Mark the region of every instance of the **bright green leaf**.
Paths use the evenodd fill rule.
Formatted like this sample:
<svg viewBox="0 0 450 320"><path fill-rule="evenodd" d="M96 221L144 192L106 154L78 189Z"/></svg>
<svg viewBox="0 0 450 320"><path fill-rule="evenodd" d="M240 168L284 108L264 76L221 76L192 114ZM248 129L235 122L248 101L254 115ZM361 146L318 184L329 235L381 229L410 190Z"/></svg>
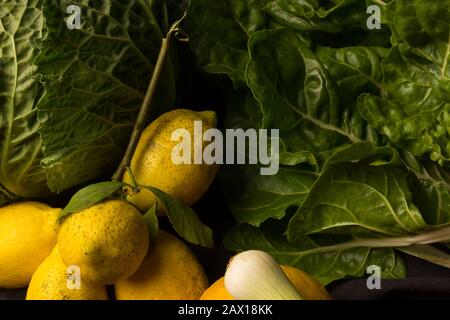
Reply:
<svg viewBox="0 0 450 320"><path fill-rule="evenodd" d="M90 207L104 200L112 195L125 185L121 182L115 182L111 181L109 182L104 182L93 184L83 188L76 193L71 199L66 207L62 211L59 217L60 220L70 214L78 212Z"/></svg>

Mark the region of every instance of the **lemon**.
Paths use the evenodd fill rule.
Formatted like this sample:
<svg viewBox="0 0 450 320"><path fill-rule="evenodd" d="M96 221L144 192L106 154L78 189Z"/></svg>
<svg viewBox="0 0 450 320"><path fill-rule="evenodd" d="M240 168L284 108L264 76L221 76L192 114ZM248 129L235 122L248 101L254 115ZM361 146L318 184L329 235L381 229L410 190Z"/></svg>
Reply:
<svg viewBox="0 0 450 320"><path fill-rule="evenodd" d="M52 208L45 204L34 202L20 202L0 208L0 287L5 288L18 288L27 286L34 272L43 260L49 255L56 243L57 235L57 229L56 220L61 210Z"/></svg>
<svg viewBox="0 0 450 320"><path fill-rule="evenodd" d="M28 287L26 299L29 300L107 300L107 296L106 287L93 283L88 280L84 279L82 273L80 278L79 287L74 287L69 276L71 275L70 270L63 262L59 253L58 247L56 246L49 257L41 264L33 275L29 287ZM68 287L68 282L72 284Z"/></svg>
<svg viewBox="0 0 450 320"><path fill-rule="evenodd" d="M101 284L112 284L119 280L128 278L138 269L149 248L149 235L147 227L140 212L128 202L121 200L107 200L82 211L68 216L62 224L58 238L58 244L62 259L66 265L75 265L80 267L83 274L92 281Z"/></svg>
<svg viewBox="0 0 450 320"><path fill-rule="evenodd" d="M178 129L185 129L194 137L194 121L202 121L203 132L216 126L217 119L215 113L211 111L198 112L182 109L178 109L162 115L146 128L141 136L130 165L132 171L138 184L157 188L182 201L188 206L194 204L208 189L214 179L219 165L195 164L192 159L191 164L174 164L172 157L172 151L181 141L172 141L172 133ZM128 197L129 201L144 212L151 208L157 200L150 191L144 189L139 192ZM132 180L127 172L123 177L124 182L131 184ZM190 148L194 154L194 147ZM204 141L203 148L207 145Z"/></svg>
<svg viewBox="0 0 450 320"><path fill-rule="evenodd" d="M289 266L281 265L283 271L302 297L306 300L330 300L331 298L326 289L320 283L303 271ZM223 277L218 280L205 291L199 300L235 300L225 288L224 278ZM264 282L264 279L260 280Z"/></svg>
<svg viewBox="0 0 450 320"><path fill-rule="evenodd" d="M205 291L204 292L200 298L200 300L234 300L233 296L228 292L225 286L224 277L222 277L215 282Z"/></svg>
<svg viewBox="0 0 450 320"><path fill-rule="evenodd" d="M208 285L207 279L203 269L193 254L183 242L166 232L159 230L153 246L151 252L147 255L137 273L128 279L116 283L115 288L116 298L119 300L195 300L199 298Z"/></svg>

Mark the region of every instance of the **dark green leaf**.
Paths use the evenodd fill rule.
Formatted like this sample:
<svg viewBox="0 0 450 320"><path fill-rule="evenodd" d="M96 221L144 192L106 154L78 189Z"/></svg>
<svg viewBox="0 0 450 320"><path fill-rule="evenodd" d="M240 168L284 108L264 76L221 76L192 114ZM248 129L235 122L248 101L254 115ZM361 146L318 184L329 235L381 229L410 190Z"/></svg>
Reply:
<svg viewBox="0 0 450 320"><path fill-rule="evenodd" d="M223 169L221 176L223 183L227 186L226 195L232 211L237 221L249 223L258 227L263 222L270 218L280 219L284 217L288 208L298 206L303 202L316 178L317 174L313 172L304 171L294 168L282 167L276 176L261 176L259 166L240 166L238 167L228 166Z"/></svg>
<svg viewBox="0 0 450 320"><path fill-rule="evenodd" d="M15 1L10 0L0 2L0 49L1 55L0 64L0 183L11 192L24 197L45 196L49 194L44 169L39 165L42 158L41 146L42 142L38 132L42 122L37 116L36 102L42 94L42 87L30 76L37 70L32 60L39 52L35 45L43 36L43 28L44 18L42 14L42 3L38 0L23 0Z"/></svg>
<svg viewBox="0 0 450 320"><path fill-rule="evenodd" d="M300 208L289 224L288 237L291 242L310 234L328 232L333 229L356 226L388 236L396 236L414 234L425 230L427 226L416 206L412 202L412 195L407 183L405 172L385 166L377 167L358 164L339 164L329 169L319 178Z"/></svg>
<svg viewBox="0 0 450 320"><path fill-rule="evenodd" d="M97 178L100 173L108 173L114 170L122 156L127 145L139 108L142 103L159 51L163 36L158 23L152 12L151 2L136 0L126 1L113 0L105 2L80 1L76 3L82 8L82 30L69 30L64 23L65 9L71 0L51 0L46 2L43 12L49 32L40 46L40 53L35 61L41 80L48 85L44 94L38 105L39 112L38 116L45 122L39 131L43 141L43 149L44 157L41 162L46 170L47 181L51 190L59 192L79 183ZM163 79L156 101L166 108L173 103L174 82L173 71L168 68L163 73Z"/></svg>
<svg viewBox="0 0 450 320"><path fill-rule="evenodd" d="M159 227L159 225L157 215L157 204L155 204L145 213L143 217L149 230L149 233L150 239L155 239L158 233Z"/></svg>
<svg viewBox="0 0 450 320"><path fill-rule="evenodd" d="M190 43L193 50L196 54L202 67L208 72L213 73L226 74L232 79L236 87L241 86L245 83L244 72L248 59L247 44L248 34L260 28L264 23L264 18L259 11L251 8L247 6L247 1L237 0L225 0L221 1L201 0L192 0L190 6L185 27L190 39Z"/></svg>
<svg viewBox="0 0 450 320"><path fill-rule="evenodd" d="M160 25L165 24L156 19L155 14L162 19L166 1L122 0L94 1L50 0L2 0L0 6L0 140L0 183L9 191L23 197L32 198L47 196L110 174L114 170L123 154L150 79L163 37ZM151 109L156 113L173 104L175 79L171 59L168 59L157 94L156 103ZM74 2L82 9L81 30L68 30L66 23L66 7Z"/></svg>
<svg viewBox="0 0 450 320"><path fill-rule="evenodd" d="M393 48L388 56L383 62L383 68L384 78L381 85L389 95L381 97L365 93L360 96L358 103L361 114L373 127L386 136L399 147L408 151L417 156L427 155L434 161L442 162L450 157L450 144L448 143L450 136L446 129L450 107L450 97L440 85L440 80L431 72L427 69L427 65L421 65L419 60L414 64L409 63L402 55L399 48Z"/></svg>
<svg viewBox="0 0 450 320"><path fill-rule="evenodd" d="M111 181L109 182L103 182L95 184L90 185L78 191L71 199L66 207L62 211L59 217L60 220L70 214L78 212L90 207L104 200L112 195L125 185L121 182L115 182Z"/></svg>
<svg viewBox="0 0 450 320"><path fill-rule="evenodd" d="M414 201L417 205L427 223L436 226L450 223L450 170L431 161L420 161L407 152L402 152L402 159L406 167L415 175L416 179L412 179L411 183L411 187L414 194Z"/></svg>
<svg viewBox="0 0 450 320"><path fill-rule="evenodd" d="M352 246L348 247L346 243L324 246L320 246L310 238L306 237L302 238L296 245L289 244L282 234L282 229L277 229L274 225L268 226L264 226L259 229L243 224L231 230L225 237L224 242L225 246L232 251L259 250L265 251L274 257L280 264L289 265L299 268L310 274L325 285L335 280L350 276L356 277L360 277L364 275L368 266L375 264L381 268L383 278L405 278L405 267L401 258L396 255L393 249L389 248L384 248L372 249L365 247Z"/></svg>
<svg viewBox="0 0 450 320"><path fill-rule="evenodd" d="M14 201L15 200L15 196L6 190L0 185L0 207L4 206Z"/></svg>
<svg viewBox="0 0 450 320"><path fill-rule="evenodd" d="M164 207L169 220L178 234L186 240L194 244L206 247L213 247L213 243L212 230L201 222L196 213L192 209L187 207L179 200L171 197L159 189L152 187L145 187L149 190L159 199Z"/></svg>

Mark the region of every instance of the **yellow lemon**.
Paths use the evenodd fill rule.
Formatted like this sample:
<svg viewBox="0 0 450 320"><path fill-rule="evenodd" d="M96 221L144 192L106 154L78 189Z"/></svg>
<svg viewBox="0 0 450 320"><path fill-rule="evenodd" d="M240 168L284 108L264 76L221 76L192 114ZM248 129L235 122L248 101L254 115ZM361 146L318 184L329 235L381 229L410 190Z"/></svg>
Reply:
<svg viewBox="0 0 450 320"><path fill-rule="evenodd" d="M20 202L0 208L0 287L5 288L18 288L27 286L33 273L44 259L49 255L56 243L57 235L57 229L56 220L61 210L52 208L45 204L34 202Z"/></svg>
<svg viewBox="0 0 450 320"><path fill-rule="evenodd" d="M100 284L112 284L119 280L128 278L138 269L149 248L149 235L147 227L140 212L128 202L121 200L107 200L82 211L68 216L62 224L58 238L58 244L61 256L66 265L75 265L80 267L83 274L90 280Z"/></svg>
<svg viewBox="0 0 450 320"><path fill-rule="evenodd" d="M70 279L71 275L75 277L80 276L80 274L72 274L70 269L63 262L59 253L58 247L56 246L49 257L41 264L33 275L27 291L26 300L107 300L107 293L105 287L86 280L81 273L80 279Z"/></svg>
<svg viewBox="0 0 450 320"><path fill-rule="evenodd" d="M194 164L193 158L194 148L191 144L191 164L177 164L173 161L172 154L174 149L181 141L172 141L172 134L179 129L183 129L190 133L192 140L194 139L194 121L201 121L202 125L201 136L207 130L215 127L217 122L215 113L211 111L198 112L182 109L177 109L163 115L151 123L144 131L140 139L132 159L130 166L138 184L157 188L182 201L188 206L194 204L208 189L214 179L218 169L218 165ZM149 191L144 189L139 192L129 196L128 200L144 212L151 208L156 203L156 197ZM132 180L127 172L123 177L124 182L131 184ZM200 141L201 151L208 144Z"/></svg>
<svg viewBox="0 0 450 320"><path fill-rule="evenodd" d="M300 294L305 300L330 300L331 298L326 289L320 283L303 271L289 266L282 265L280 266L288 278ZM225 288L224 278L223 277L218 280L205 291L199 300L235 300ZM264 282L264 279L260 280Z"/></svg>
<svg viewBox="0 0 450 320"><path fill-rule="evenodd" d="M183 242L166 232L159 230L151 251L146 257L140 268L133 276L126 280L118 282L115 287L116 298L119 300L195 300L199 298L208 285L207 279L203 269L193 254Z"/></svg>

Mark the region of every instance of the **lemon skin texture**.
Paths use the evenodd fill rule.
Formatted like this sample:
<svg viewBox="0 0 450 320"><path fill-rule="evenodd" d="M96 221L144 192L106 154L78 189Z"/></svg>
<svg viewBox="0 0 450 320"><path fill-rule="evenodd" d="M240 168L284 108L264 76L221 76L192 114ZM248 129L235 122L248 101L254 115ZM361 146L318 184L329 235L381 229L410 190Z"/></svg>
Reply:
<svg viewBox="0 0 450 320"><path fill-rule="evenodd" d="M0 208L0 287L9 289L24 287L28 285L33 274L38 267L42 262L51 252L56 243L58 226L56 222L61 209L52 208L45 204L34 202L20 202Z"/></svg>
<svg viewBox="0 0 450 320"><path fill-rule="evenodd" d="M197 300L208 286L207 278L202 267L199 263L194 255L186 245L175 237L164 231L159 230L152 249L145 259L138 271L133 276L126 280L116 283L115 288L116 298L120 300Z"/></svg>
<svg viewBox="0 0 450 320"><path fill-rule="evenodd" d="M80 267L83 274L87 279L100 284L112 284L119 280L128 278L138 269L149 248L149 232L142 216L136 208L124 200L107 200L77 213L73 213L64 220L58 236L58 244L62 259L66 265L75 265Z"/></svg>
<svg viewBox="0 0 450 320"><path fill-rule="evenodd" d="M93 283L86 279L81 275L80 287L71 289L67 286L68 276L67 267L63 262L59 253L58 247L55 247L51 254L39 267L34 274L27 291L26 299L29 300L107 300L107 294L106 287L104 286Z"/></svg>
<svg viewBox="0 0 450 320"><path fill-rule="evenodd" d="M215 164L210 165L204 164L194 164L194 146L191 144L191 164L175 164L172 158L172 151L181 141L172 141L172 133L176 130L182 128L190 132L192 141L194 136L194 121L202 121L203 133L208 129L215 128L217 123L216 115L213 111L198 112L182 109L178 109L162 115L146 128L141 136L131 162L130 168L138 184L144 186L150 186L160 189L171 196L180 200L187 206L193 205L208 189L216 176L219 166ZM143 212L151 208L157 200L149 190L141 188L139 192L129 196L128 200ZM126 172L122 181L132 185L132 177ZM202 142L202 151L205 146L211 142Z"/></svg>

